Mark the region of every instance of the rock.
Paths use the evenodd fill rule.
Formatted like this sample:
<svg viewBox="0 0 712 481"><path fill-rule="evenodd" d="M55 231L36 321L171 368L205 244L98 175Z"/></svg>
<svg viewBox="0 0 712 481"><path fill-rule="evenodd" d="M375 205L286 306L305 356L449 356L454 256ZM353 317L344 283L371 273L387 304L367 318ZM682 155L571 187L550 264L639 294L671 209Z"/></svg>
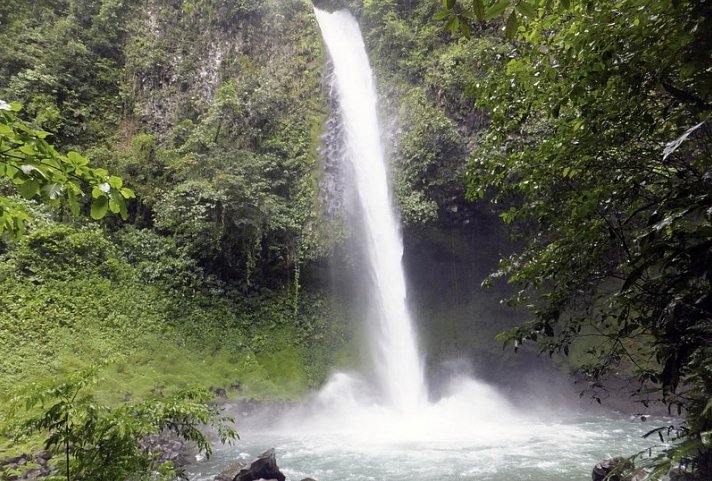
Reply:
<svg viewBox="0 0 712 481"><path fill-rule="evenodd" d="M176 467L182 467L194 463L197 450L194 445L179 437L172 433L167 432L156 435L150 435L143 439L140 444L142 450L152 453L156 455L159 463L164 463L171 460Z"/></svg>
<svg viewBox="0 0 712 481"><path fill-rule="evenodd" d="M45 461L49 460L52 456L52 454L48 451L44 450L46 451L39 451L39 452L35 454L35 458L40 459Z"/></svg>
<svg viewBox="0 0 712 481"><path fill-rule="evenodd" d="M234 479L243 468L245 468L245 464L240 462L235 462L230 465L214 478L214 481L233 481Z"/></svg>
<svg viewBox="0 0 712 481"><path fill-rule="evenodd" d="M625 472L629 472L634 468L633 464L628 459L620 457L615 457L600 462L594 466L592 473L592 481L599 481L625 481L631 479L630 475L625 476ZM610 476L606 478L610 473L615 473Z"/></svg>
<svg viewBox="0 0 712 481"><path fill-rule="evenodd" d="M300 481L317 481L312 478L305 478Z"/></svg>
<svg viewBox="0 0 712 481"><path fill-rule="evenodd" d="M638 469L634 474L630 481L645 481L648 473L644 470L642 469Z"/></svg>
<svg viewBox="0 0 712 481"><path fill-rule="evenodd" d="M673 468L668 472L668 476L670 481L691 481L695 478L688 472L681 468Z"/></svg>
<svg viewBox="0 0 712 481"><path fill-rule="evenodd" d="M285 475L279 469L276 462L276 455L273 447L263 453L254 461L250 464L249 468L242 468L239 472L233 479L233 481L256 481L262 479L266 480L285 481Z"/></svg>
<svg viewBox="0 0 712 481"><path fill-rule="evenodd" d="M213 394L216 397L222 400L226 400L227 398L227 390L221 387L212 387L212 385L209 389Z"/></svg>
<svg viewBox="0 0 712 481"><path fill-rule="evenodd" d="M0 478L11 481L20 480L35 480L45 478L53 473L53 467L48 465L48 460L52 457L51 453L45 451L41 451L32 455L27 453L0 460ZM14 474L7 474L8 469L14 471ZM2 473L5 473L5 478L2 478Z"/></svg>

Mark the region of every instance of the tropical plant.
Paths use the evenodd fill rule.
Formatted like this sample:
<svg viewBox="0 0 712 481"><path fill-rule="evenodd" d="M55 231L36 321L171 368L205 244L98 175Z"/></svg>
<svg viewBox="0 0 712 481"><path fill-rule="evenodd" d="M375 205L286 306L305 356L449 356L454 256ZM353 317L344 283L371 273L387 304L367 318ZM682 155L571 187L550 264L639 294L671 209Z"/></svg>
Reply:
<svg viewBox="0 0 712 481"><path fill-rule="evenodd" d="M231 418L220 416L218 409L210 403L212 396L207 390L183 390L171 396L146 400L142 402L109 407L98 404L90 389L97 381L97 366L73 374L64 381L32 385L11 399L10 407L5 419L5 430L17 441L29 436L44 435L44 448L55 455L57 472L53 479L96 481L159 479L174 479L177 473L171 461L163 458L160 449L148 442L151 435L169 434L195 444L198 451L210 456L212 452L209 440L200 428L205 424L215 427L222 442L235 439L238 433L228 424L234 422Z"/></svg>
<svg viewBox="0 0 712 481"><path fill-rule="evenodd" d="M21 106L0 100L0 181L15 188L8 192L16 192L26 199L38 198L52 206L66 204L74 215L78 215L81 208L80 200L88 188L91 192L91 218L102 219L109 211L127 218L126 200L134 197L133 192L124 186L120 177L110 175L105 169L92 167L87 159L75 151L71 151L65 155L61 154L46 140L49 133L33 129L16 117ZM0 200L0 237L4 232L14 237L23 233L30 217L26 209L9 195L1 195Z"/></svg>

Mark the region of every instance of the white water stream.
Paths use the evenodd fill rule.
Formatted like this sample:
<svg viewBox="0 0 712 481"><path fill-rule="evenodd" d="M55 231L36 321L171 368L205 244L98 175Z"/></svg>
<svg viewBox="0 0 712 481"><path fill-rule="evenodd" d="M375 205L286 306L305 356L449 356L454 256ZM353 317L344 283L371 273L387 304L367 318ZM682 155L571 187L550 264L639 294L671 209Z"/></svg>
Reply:
<svg viewBox="0 0 712 481"><path fill-rule="evenodd" d="M261 418L252 428L247 422L240 425L243 440L235 448L218 449L218 461L191 469L193 480L210 480L231 459L249 460L267 447L276 447L280 465L291 480L309 476L322 480L427 480L442 477L481 481L498 480L568 481L589 478L592 465L603 457L634 452L647 444L638 437L645 429L623 416L582 415L561 410L535 415L518 410L492 387L469 377L452 378L443 398L429 402L417 336L407 308L406 287L401 260L403 248L397 218L394 214L378 119L374 80L358 24L347 11L329 13L316 9L316 14L333 66L333 76L343 131L343 160L358 195L360 218L356 220L366 259L360 261L370 282L371 309L367 309L375 380L356 373L336 373L322 390L301 406Z"/></svg>
<svg viewBox="0 0 712 481"><path fill-rule="evenodd" d="M372 73L359 26L353 17L345 10L332 13L316 10L316 16L333 65L333 76L344 134L343 162L348 164L353 175L352 181L359 198L361 218L360 242L366 255L364 273L369 279L373 318L369 320L371 343L376 379L383 403L401 412L416 413L426 402L427 397L421 356L418 351L415 331L406 303L406 287L402 264L403 247L397 218L394 214L388 179L387 165L381 142L381 133L377 113L377 97Z"/></svg>

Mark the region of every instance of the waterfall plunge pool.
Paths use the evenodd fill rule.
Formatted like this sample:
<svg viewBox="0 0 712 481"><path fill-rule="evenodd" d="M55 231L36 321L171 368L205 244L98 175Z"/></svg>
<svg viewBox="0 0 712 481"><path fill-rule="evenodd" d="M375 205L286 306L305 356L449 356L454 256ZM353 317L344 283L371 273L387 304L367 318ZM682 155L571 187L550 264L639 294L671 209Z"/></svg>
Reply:
<svg viewBox="0 0 712 481"><path fill-rule="evenodd" d="M665 424L666 420L653 418L644 423L636 416L608 413L604 414L566 414L553 421L519 420L513 430L511 423L505 422L498 433L496 421L482 426L462 426L463 431L449 440L436 434L431 440L402 441L334 432L241 432L241 439L234 446L217 446L212 458L190 467L188 474L191 481L210 481L231 463L239 461L247 464L266 449L275 447L280 468L289 481L298 481L307 477L322 481L431 481L435 479L448 479L466 481L584 481L591 480L591 470L597 461L619 455L630 455L648 448L654 440L641 438L652 427ZM338 429L338 420L334 420L334 429Z"/></svg>
<svg viewBox="0 0 712 481"><path fill-rule="evenodd" d="M336 373L322 389L301 405L276 409L264 408L243 416L239 406L226 412L237 415L242 439L232 446L218 446L212 459L190 466L189 479L193 481L210 481L233 462L249 463L268 448L276 448L278 466L290 481L299 481L308 477L321 481L431 481L436 478L469 481L584 481L591 480L591 470L598 461L616 456L628 456L647 450L656 440L641 437L651 429L672 423L668 418L629 415L603 410L575 411L569 402L560 403L543 400L537 406L533 397L524 405L514 405L494 387L475 379L463 376L452 379L442 398L422 405L415 411L401 411L380 402L378 390L368 389L367 383L359 374Z"/></svg>

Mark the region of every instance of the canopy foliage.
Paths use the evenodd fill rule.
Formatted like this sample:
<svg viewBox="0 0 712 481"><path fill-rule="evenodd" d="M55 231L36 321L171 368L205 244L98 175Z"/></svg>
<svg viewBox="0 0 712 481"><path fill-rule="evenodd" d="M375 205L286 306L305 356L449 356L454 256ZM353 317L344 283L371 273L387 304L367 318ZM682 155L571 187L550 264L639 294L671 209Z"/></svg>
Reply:
<svg viewBox="0 0 712 481"><path fill-rule="evenodd" d="M585 338L594 338L581 370L596 391L601 378L611 371L634 372L640 382L637 399L659 398L686 415L687 423L675 432L679 444L656 461L658 475L680 462L702 480L712 476L712 402L712 193L712 174L710 125L712 94L712 3L708 1L639 0L595 1L481 1L467 2L444 1L437 16L453 32L470 35L481 21L502 16L504 33L511 39L507 55L492 55L488 72L472 82L468 91L489 114L490 125L482 135L468 171L469 196L488 199L501 208L501 217L525 243L523 249L502 261L494 277L506 277L518 290L510 302L529 307L531 321L500 336L506 342L536 341L543 352L566 354Z"/></svg>

